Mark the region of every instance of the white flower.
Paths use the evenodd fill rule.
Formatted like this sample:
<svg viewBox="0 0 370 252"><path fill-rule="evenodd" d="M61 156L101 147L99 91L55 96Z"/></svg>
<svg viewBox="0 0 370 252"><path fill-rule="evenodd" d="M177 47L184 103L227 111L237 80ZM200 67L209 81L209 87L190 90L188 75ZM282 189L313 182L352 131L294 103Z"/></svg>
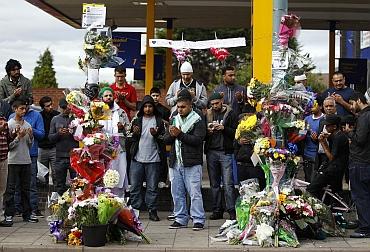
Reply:
<svg viewBox="0 0 370 252"><path fill-rule="evenodd" d="M120 176L118 172L118 171L109 169L105 174L103 178L103 182L105 186L105 187L109 188L113 188L117 186L119 182Z"/></svg>
<svg viewBox="0 0 370 252"><path fill-rule="evenodd" d="M94 143L94 138L92 137L85 137L83 140L84 145L89 146L93 145Z"/></svg>
<svg viewBox="0 0 370 252"><path fill-rule="evenodd" d="M259 245L264 245L264 243L270 239L273 233L274 229L270 226L264 223L260 224L262 225L257 225L256 234Z"/></svg>

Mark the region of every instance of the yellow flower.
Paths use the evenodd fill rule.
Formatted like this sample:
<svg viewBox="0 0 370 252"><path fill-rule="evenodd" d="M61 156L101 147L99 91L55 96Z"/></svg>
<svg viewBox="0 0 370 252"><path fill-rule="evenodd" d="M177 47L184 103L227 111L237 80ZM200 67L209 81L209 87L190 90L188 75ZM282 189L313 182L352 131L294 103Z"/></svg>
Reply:
<svg viewBox="0 0 370 252"><path fill-rule="evenodd" d="M279 200L281 203L285 202L286 198L287 198L287 195L283 194L279 194Z"/></svg>
<svg viewBox="0 0 370 252"><path fill-rule="evenodd" d="M273 156L276 160L279 156L279 153L275 152L273 155Z"/></svg>

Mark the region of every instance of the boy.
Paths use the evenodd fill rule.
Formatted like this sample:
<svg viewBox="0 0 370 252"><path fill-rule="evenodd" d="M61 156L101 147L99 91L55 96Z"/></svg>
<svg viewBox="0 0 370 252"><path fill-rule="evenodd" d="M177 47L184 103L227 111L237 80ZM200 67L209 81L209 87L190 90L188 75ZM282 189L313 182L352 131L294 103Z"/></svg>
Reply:
<svg viewBox="0 0 370 252"><path fill-rule="evenodd" d="M157 110L160 114L165 124L168 125L170 116L170 110L166 107L160 103L161 92L159 88L155 87L153 87L150 91L150 95L153 99ZM163 149L161 151L161 165L160 163L161 170L160 177L159 188L162 188L166 186L168 170L166 151L165 145L163 145Z"/></svg>
<svg viewBox="0 0 370 252"><path fill-rule="evenodd" d="M29 151L32 145L33 137L32 126L23 119L27 108L27 102L23 100L16 100L13 104L13 108L15 112L15 117L9 120L8 125L12 140L9 145L8 160L8 168L7 187L4 195L5 213L5 220L0 224L3 226L7 226L9 227L13 225L13 217L15 213L15 204L14 200L16 181L20 179L20 185L23 214L22 212L23 221L35 223L39 221L35 216L31 215L30 196L31 166L31 159Z"/></svg>

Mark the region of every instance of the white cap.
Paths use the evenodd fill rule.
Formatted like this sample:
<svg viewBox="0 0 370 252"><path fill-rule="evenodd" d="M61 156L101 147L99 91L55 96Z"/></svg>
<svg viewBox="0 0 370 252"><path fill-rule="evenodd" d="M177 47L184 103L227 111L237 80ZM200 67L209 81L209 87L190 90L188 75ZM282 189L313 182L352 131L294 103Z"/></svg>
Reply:
<svg viewBox="0 0 370 252"><path fill-rule="evenodd" d="M180 73L193 73L193 69L191 64L189 62L185 61L181 66L180 69Z"/></svg>
<svg viewBox="0 0 370 252"><path fill-rule="evenodd" d="M307 78L305 74L301 74L303 75L299 75L294 77L294 81L300 81L307 80Z"/></svg>

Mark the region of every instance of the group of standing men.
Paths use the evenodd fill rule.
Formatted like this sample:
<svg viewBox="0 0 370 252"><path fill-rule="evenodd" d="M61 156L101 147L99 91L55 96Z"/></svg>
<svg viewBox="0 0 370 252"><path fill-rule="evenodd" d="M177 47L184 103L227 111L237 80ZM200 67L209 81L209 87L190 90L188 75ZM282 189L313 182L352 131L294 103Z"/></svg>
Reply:
<svg viewBox="0 0 370 252"><path fill-rule="evenodd" d="M204 229L205 215L201 190L203 158L205 152L212 193L213 212L209 219L221 219L225 210L231 219L235 219L235 199L234 184L239 182L232 177L237 173L240 181L252 177L258 178L262 189L265 184L262 170L254 167L250 159L253 147L248 139L235 140L235 132L241 115L256 113L255 109L246 101L246 88L235 83L235 68L225 67L222 72L222 82L208 98L205 86L193 78L193 70L190 63L186 62L180 66L181 78L173 82L167 92L165 100L170 109L158 102L161 95L159 88L153 88L148 96L144 97L137 110L137 97L135 88L126 82L126 70L120 66L115 69L115 83L100 90L99 98L110 106L113 118L109 121L101 121L102 132L120 135L120 157L112 163L112 168L119 171L121 178L115 192L122 197L129 184L131 203L135 210L139 211L145 201L149 211L149 218L153 221L160 221L157 214L158 182L166 182L168 172L174 206L173 211L174 221L169 228L174 229L186 227L192 218L194 231ZM79 145L73 136L75 130L71 125L73 118L64 98L59 100L60 113L52 109L53 104L50 97L43 97L39 103L42 109L41 114L31 108L32 100L32 90L30 81L20 74L21 64L15 60L9 60L6 67L7 75L0 81L0 127L1 131L0 138L0 205L4 201L5 217L0 226L11 226L17 210L21 212L24 221L37 222L37 216L43 216L38 212L37 185L37 159L52 170L52 179L58 194L66 192L66 178L68 169L72 178L77 174L70 168L69 151ZM370 199L370 151L368 143L370 139L370 111L365 97L346 86L344 75L338 72L333 75L333 87L322 93L324 116L321 111L321 100L312 110L312 115L305 118L311 129L307 136L304 154L306 180L312 182L308 189L314 194L326 184L332 184L333 188L341 188L341 180L346 170L345 164L349 162L349 177L353 199L356 203L360 226L352 236L357 238L368 237L370 233L370 218L368 210ZM295 83L308 87L305 76L298 76ZM221 186L224 190L226 209L222 207ZM357 124L350 122L348 115L357 115ZM166 155L166 145L171 145L168 163ZM190 212L187 208L186 197L188 193L190 197ZM145 199L142 194L144 180L146 184ZM346 161L344 154L349 148L349 156ZM328 180L332 176L337 179ZM337 116L344 116L342 120Z"/></svg>

